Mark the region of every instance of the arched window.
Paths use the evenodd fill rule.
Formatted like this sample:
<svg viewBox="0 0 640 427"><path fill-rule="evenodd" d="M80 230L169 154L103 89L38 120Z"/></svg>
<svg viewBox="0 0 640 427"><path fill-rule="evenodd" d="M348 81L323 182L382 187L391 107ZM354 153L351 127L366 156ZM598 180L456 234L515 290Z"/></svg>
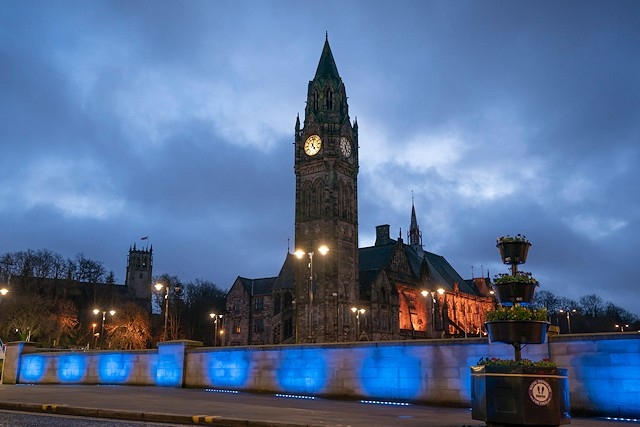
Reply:
<svg viewBox="0 0 640 427"><path fill-rule="evenodd" d="M284 295L284 304L283 309L288 309L292 307L293 303L293 298L291 293L287 291Z"/></svg>
<svg viewBox="0 0 640 427"><path fill-rule="evenodd" d="M383 286L380 290L380 303L383 304L387 304L389 303L388 298L388 293L384 287Z"/></svg>
<svg viewBox="0 0 640 427"><path fill-rule="evenodd" d="M274 314L279 314L282 309L282 298L280 294L278 292L275 296L274 301Z"/></svg>
<svg viewBox="0 0 640 427"><path fill-rule="evenodd" d="M316 183L315 187L316 187L315 191L316 195L316 204L315 209L316 215L322 215L322 210L324 199L324 186L322 180L317 180Z"/></svg>
<svg viewBox="0 0 640 427"><path fill-rule="evenodd" d="M333 99L333 92L331 88L327 88L325 101L326 107L328 110L332 110L333 108L333 104L334 100Z"/></svg>
<svg viewBox="0 0 640 427"><path fill-rule="evenodd" d="M302 215L307 218L311 216L312 212L313 202L313 197L312 192L311 183L307 182L303 185L302 196Z"/></svg>
<svg viewBox="0 0 640 427"><path fill-rule="evenodd" d="M318 92L316 88L313 93L313 110L316 111L318 110L319 98Z"/></svg>

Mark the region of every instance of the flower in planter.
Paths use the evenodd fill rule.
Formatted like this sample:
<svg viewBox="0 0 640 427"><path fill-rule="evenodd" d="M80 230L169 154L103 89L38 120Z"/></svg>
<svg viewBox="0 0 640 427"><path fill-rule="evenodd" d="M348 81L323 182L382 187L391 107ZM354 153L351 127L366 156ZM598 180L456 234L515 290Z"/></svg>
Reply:
<svg viewBox="0 0 640 427"><path fill-rule="evenodd" d="M526 238L524 235L518 234L514 237L508 235L497 238L497 243L516 242L521 242L530 243Z"/></svg>
<svg viewBox="0 0 640 427"><path fill-rule="evenodd" d="M504 273L499 274L494 277L494 283L496 284L517 282L520 283L529 283L538 285L539 282L533 278L531 272L526 272L516 271L516 275Z"/></svg>
<svg viewBox="0 0 640 427"><path fill-rule="evenodd" d="M494 321L509 320L538 321L547 321L547 311L545 308L533 309L527 308L517 304L513 304L513 306L504 306L500 305L495 310L487 311L485 317L488 322Z"/></svg>
<svg viewBox="0 0 640 427"><path fill-rule="evenodd" d="M532 361L529 359L522 359L517 361L513 359L508 359L492 358L486 357L488 358L482 358L478 361L477 365L482 366L520 366L525 367L548 368L556 368L557 366L556 362L554 362L548 359L543 359L539 361Z"/></svg>

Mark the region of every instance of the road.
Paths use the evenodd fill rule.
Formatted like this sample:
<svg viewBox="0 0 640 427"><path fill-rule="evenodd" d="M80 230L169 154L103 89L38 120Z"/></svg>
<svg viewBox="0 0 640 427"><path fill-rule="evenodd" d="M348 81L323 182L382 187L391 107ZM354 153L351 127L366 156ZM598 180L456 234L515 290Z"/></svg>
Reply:
<svg viewBox="0 0 640 427"><path fill-rule="evenodd" d="M168 424L164 423L160 424L156 423L125 421L72 416L68 416L49 414L37 414L13 411L0 411L0 427L107 427L111 426L116 427L161 427L184 426L184 424Z"/></svg>

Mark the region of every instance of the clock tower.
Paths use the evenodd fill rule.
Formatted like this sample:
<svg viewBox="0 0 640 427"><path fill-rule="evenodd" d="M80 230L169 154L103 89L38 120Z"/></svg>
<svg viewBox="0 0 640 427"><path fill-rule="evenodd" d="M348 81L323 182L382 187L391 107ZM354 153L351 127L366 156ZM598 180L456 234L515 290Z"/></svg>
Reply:
<svg viewBox="0 0 640 427"><path fill-rule="evenodd" d="M309 82L303 127L298 116L295 127L295 164L296 188L295 221L295 249L298 256L295 279L296 342L330 342L356 340L355 321L351 309L358 300L358 215L357 192L358 157L358 132L357 121L351 124L348 112L346 89L338 72L327 38L321 56L314 79Z"/></svg>

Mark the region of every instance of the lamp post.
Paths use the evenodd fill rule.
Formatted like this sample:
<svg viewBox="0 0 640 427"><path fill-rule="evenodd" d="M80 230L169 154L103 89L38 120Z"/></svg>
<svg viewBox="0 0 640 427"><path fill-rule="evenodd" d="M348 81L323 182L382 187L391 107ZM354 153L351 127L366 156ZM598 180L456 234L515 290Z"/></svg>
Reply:
<svg viewBox="0 0 640 427"><path fill-rule="evenodd" d="M332 295L335 299L335 342L339 342L339 304L338 293L334 292Z"/></svg>
<svg viewBox="0 0 640 427"><path fill-rule="evenodd" d="M627 324L616 324L615 327L620 329L620 332L624 332L625 328L627 328L630 326Z"/></svg>
<svg viewBox="0 0 640 427"><path fill-rule="evenodd" d="M571 334L571 323L570 316L572 313L576 313L576 309L570 310L567 309L567 310L560 309L559 312L562 313L566 313L567 322L568 328L568 333Z"/></svg>
<svg viewBox="0 0 640 427"><path fill-rule="evenodd" d="M360 314L363 314L367 311L363 308L351 307L351 311L356 314L356 322L357 326L356 331L356 341L359 341L360 331Z"/></svg>
<svg viewBox="0 0 640 427"><path fill-rule="evenodd" d="M3 288L0 289L0 294L1 296L5 296L9 291L8 289L3 287Z"/></svg>
<svg viewBox="0 0 640 427"><path fill-rule="evenodd" d="M106 316L107 311L104 311L96 307L93 311L94 315L98 315L101 311L102 315L101 329L100 336L100 347L102 348L104 344L104 328ZM113 316L117 313L113 309L109 311L109 315Z"/></svg>
<svg viewBox="0 0 640 427"><path fill-rule="evenodd" d="M214 347L218 346L217 345L218 327L218 319L222 320L223 316L224 315L213 313L213 312L209 314L212 319L213 319L215 327L214 340ZM222 330L221 333L223 332Z"/></svg>
<svg viewBox="0 0 640 427"><path fill-rule="evenodd" d="M313 277L314 279L313 270L313 260L314 252L306 252L298 248L294 253L300 260L305 254L309 256L309 272L308 295L309 304L308 307L308 341L311 342L312 338L313 309ZM329 250L328 246L322 245L317 249L320 254L324 256Z"/></svg>
<svg viewBox="0 0 640 427"><path fill-rule="evenodd" d="M164 300L165 298L164 318L163 341L166 341L167 333L168 314L169 302L169 287L167 284L166 286L159 282L155 284L155 288L158 292L165 288L166 293L165 291Z"/></svg>
<svg viewBox="0 0 640 427"><path fill-rule="evenodd" d="M444 322L444 315L443 311L446 307L446 301L445 290L441 287L436 290L436 291L439 296L443 296L444 302L442 306L442 308L438 307L439 311L440 320L442 334L441 332L441 339L444 332L445 325ZM436 300L436 301L439 306L439 300Z"/></svg>
<svg viewBox="0 0 640 427"><path fill-rule="evenodd" d="M436 303L435 296L435 291L432 291L422 290L421 293L425 298L430 295L431 297L430 306L431 304L431 319L429 331L430 333L430 338L433 338L435 335L435 301Z"/></svg>
<svg viewBox="0 0 640 427"><path fill-rule="evenodd" d="M95 329L97 325L95 322L93 323L92 324L92 344L94 344L94 348L98 347L97 346L97 342ZM94 342L95 340L95 344Z"/></svg>

